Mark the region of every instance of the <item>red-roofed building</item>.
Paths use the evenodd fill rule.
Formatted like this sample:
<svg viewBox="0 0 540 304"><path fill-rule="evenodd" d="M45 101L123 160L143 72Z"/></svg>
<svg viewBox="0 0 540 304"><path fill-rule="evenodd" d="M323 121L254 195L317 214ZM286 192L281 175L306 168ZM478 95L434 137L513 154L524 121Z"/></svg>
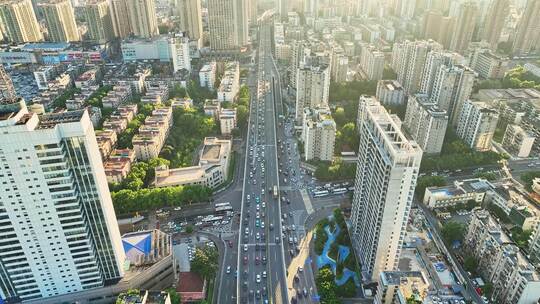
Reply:
<svg viewBox="0 0 540 304"><path fill-rule="evenodd" d="M181 298L182 302L197 302L205 299L206 289L206 280L203 280L197 273L191 272L179 272L179 280L177 286L177 291Z"/></svg>

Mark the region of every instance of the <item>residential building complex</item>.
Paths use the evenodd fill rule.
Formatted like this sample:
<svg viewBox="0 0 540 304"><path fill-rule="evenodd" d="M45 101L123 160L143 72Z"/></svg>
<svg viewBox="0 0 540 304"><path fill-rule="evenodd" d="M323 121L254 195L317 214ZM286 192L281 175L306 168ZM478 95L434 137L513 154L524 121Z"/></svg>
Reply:
<svg viewBox="0 0 540 304"><path fill-rule="evenodd" d="M437 104L429 101L427 95L420 94L417 94L409 96L404 122L404 126L408 132L426 154L438 154L441 152L448 123L448 117L447 112L439 108Z"/></svg>
<svg viewBox="0 0 540 304"><path fill-rule="evenodd" d="M360 61L360 65L366 79L371 80L379 80L383 78L384 65L385 63L384 53L378 50L373 46L366 45L362 47Z"/></svg>
<svg viewBox="0 0 540 304"><path fill-rule="evenodd" d="M502 147L508 152L512 155L516 157L520 157L524 158L529 157L536 139L536 136L531 132L517 125L509 124L506 129L501 143Z"/></svg>
<svg viewBox="0 0 540 304"><path fill-rule="evenodd" d="M464 104L458 122L456 131L458 136L472 149L478 151L490 151L492 144L491 142L496 128L499 115L496 111L483 102L478 102L467 100Z"/></svg>
<svg viewBox="0 0 540 304"><path fill-rule="evenodd" d="M481 77L485 79L502 79L509 67L509 58L493 53L491 50L480 48L476 49L472 56L471 61L470 67Z"/></svg>
<svg viewBox="0 0 540 304"><path fill-rule="evenodd" d="M309 108L304 108L304 113L301 139L304 145L305 160L307 161L315 159L317 160L330 161L333 159L336 133L336 124L334 121L328 108L317 108L313 109Z"/></svg>
<svg viewBox="0 0 540 304"><path fill-rule="evenodd" d="M248 42L248 9L247 0L208 0L208 21L210 40L210 46L212 50L219 51L234 50L246 45Z"/></svg>
<svg viewBox="0 0 540 304"><path fill-rule="evenodd" d="M172 108L168 107L163 108L159 108L153 111L151 116L147 117L144 124L139 129L139 133L133 137L132 142L135 153L138 160L147 160L158 157L168 135L173 123Z"/></svg>
<svg viewBox="0 0 540 304"><path fill-rule="evenodd" d="M240 74L239 66L239 62L235 61L225 63L224 72L219 86L217 90L217 99L221 102L227 101L230 102L236 101L235 100L240 88L239 80Z"/></svg>
<svg viewBox="0 0 540 304"><path fill-rule="evenodd" d="M410 141L401 131L399 118L390 115L378 101L372 97L361 96L359 103L359 125L360 141L351 217L351 237L362 268L372 281L377 281L382 271L396 270L405 234L405 227L408 219L422 155L422 150L414 141Z"/></svg>
<svg viewBox="0 0 540 304"><path fill-rule="evenodd" d="M459 13L457 17L456 23L450 44L450 49L461 53L467 49L472 39L475 28L476 19L476 15L478 11L478 7L475 3L471 2L466 2L461 4L459 9Z"/></svg>
<svg viewBox="0 0 540 304"><path fill-rule="evenodd" d="M9 1L3 1L0 4L0 21L3 25L3 31L7 40L14 43L36 42L44 40L33 8L31 0L11 0Z"/></svg>
<svg viewBox="0 0 540 304"><path fill-rule="evenodd" d="M492 297L496 303L507 304L516 304L535 303L540 296L540 276L533 266L520 250L506 234L495 220L486 210L479 210L472 214L463 243L464 248L478 261L478 268L480 272L487 280L493 284L493 290Z"/></svg>
<svg viewBox="0 0 540 304"><path fill-rule="evenodd" d="M485 23L483 29L482 39L486 41L490 46L491 50L496 50L498 46L505 21L509 11L509 0L495 0L492 1L486 16Z"/></svg>
<svg viewBox="0 0 540 304"><path fill-rule="evenodd" d="M110 0L110 10L111 16L114 32L115 37L119 37L119 38L123 39L129 36L132 32L129 14L128 13L128 6L126 0Z"/></svg>
<svg viewBox="0 0 540 304"><path fill-rule="evenodd" d="M403 88L400 83L396 80L379 80L377 84L376 97L382 104L387 105L401 105L405 103L405 93Z"/></svg>
<svg viewBox="0 0 540 304"><path fill-rule="evenodd" d="M540 2L536 0L528 0L522 16L517 26L517 31L515 34L513 45L513 54L521 54L530 52L531 50L540 48L540 24L537 22L540 18Z"/></svg>
<svg viewBox="0 0 540 304"><path fill-rule="evenodd" d="M222 108L219 114L219 119L221 134L222 134L226 135L231 134L232 130L237 127L237 118L236 109L226 109Z"/></svg>
<svg viewBox="0 0 540 304"><path fill-rule="evenodd" d="M328 65L323 63L314 63L306 63L297 70L296 81L297 88L296 95L296 118L297 124L302 125L303 117L303 108L310 108L325 107L328 103L330 80L330 69Z"/></svg>
<svg viewBox="0 0 540 304"><path fill-rule="evenodd" d="M48 40L58 42L64 42L81 41L80 36L76 22L74 12L71 1L67 0L49 0L38 3L45 19L48 31Z"/></svg>
<svg viewBox="0 0 540 304"><path fill-rule="evenodd" d="M136 37L143 38L150 38L159 35L156 12L155 1L149 0L123 0L127 2L126 3L127 11L117 13L123 14L127 14L129 21L131 31Z"/></svg>
<svg viewBox="0 0 540 304"><path fill-rule="evenodd" d="M102 44L107 42L113 39L114 35L114 31L110 11L109 3L105 0L93 0L87 2L84 7L84 10L87 23L89 39L98 43Z"/></svg>
<svg viewBox="0 0 540 304"><path fill-rule="evenodd" d="M213 61L206 64L200 69L199 74L199 83L201 87L205 87L209 89L210 90L214 90L214 87L216 79L216 62L213 62Z"/></svg>
<svg viewBox="0 0 540 304"><path fill-rule="evenodd" d="M192 40L198 41L202 39L203 34L202 19L201 4L201 0L175 0L176 15L179 16L180 22L180 31L187 32L188 37Z"/></svg>

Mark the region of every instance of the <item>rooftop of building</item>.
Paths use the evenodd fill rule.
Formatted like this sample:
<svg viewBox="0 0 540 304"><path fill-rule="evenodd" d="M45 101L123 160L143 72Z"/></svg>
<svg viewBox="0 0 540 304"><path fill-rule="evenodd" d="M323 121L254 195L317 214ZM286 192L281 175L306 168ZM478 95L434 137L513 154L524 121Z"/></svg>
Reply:
<svg viewBox="0 0 540 304"><path fill-rule="evenodd" d="M126 293L121 293L117 299L116 304L163 304L169 296L168 292L154 291L145 291L133 290Z"/></svg>
<svg viewBox="0 0 540 304"><path fill-rule="evenodd" d="M523 89L485 89L479 90L478 94L485 96L491 99L540 99L540 93L538 90L529 88Z"/></svg>

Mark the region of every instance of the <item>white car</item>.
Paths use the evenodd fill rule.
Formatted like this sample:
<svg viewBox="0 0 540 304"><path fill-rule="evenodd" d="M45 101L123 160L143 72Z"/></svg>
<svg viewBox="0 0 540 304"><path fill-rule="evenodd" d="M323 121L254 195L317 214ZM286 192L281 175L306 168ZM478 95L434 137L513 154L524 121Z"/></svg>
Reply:
<svg viewBox="0 0 540 304"><path fill-rule="evenodd" d="M258 274L256 276L256 282L259 283L261 282L261 276L262 275Z"/></svg>
<svg viewBox="0 0 540 304"><path fill-rule="evenodd" d="M267 275L266 271L263 271L262 273L262 277L265 278L267 277Z"/></svg>
<svg viewBox="0 0 540 304"><path fill-rule="evenodd" d="M261 223L261 228L264 229L265 227L265 223L263 220Z"/></svg>
<svg viewBox="0 0 540 304"><path fill-rule="evenodd" d="M183 209L180 207L176 207L175 206L174 211L179 211Z"/></svg>
<svg viewBox="0 0 540 304"><path fill-rule="evenodd" d="M262 204L262 208L265 208L266 206L265 202L262 202L261 206Z"/></svg>
<svg viewBox="0 0 540 304"><path fill-rule="evenodd" d="M259 240L260 239L260 235L258 231L256 234L256 239Z"/></svg>
<svg viewBox="0 0 540 304"><path fill-rule="evenodd" d="M248 245L246 244L244 244L244 251L246 251L247 253L248 249Z"/></svg>
<svg viewBox="0 0 540 304"><path fill-rule="evenodd" d="M229 274L231 273L231 266L227 266L226 273Z"/></svg>

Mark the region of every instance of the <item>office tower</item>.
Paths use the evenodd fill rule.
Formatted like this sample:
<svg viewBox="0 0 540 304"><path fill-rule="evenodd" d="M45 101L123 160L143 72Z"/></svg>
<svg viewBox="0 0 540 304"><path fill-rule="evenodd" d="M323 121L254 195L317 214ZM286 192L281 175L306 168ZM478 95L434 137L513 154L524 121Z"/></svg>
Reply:
<svg viewBox="0 0 540 304"><path fill-rule="evenodd" d="M448 122L448 117L447 112L439 108L437 104L430 101L427 95L423 94L416 94L410 96L408 100L404 123L405 128L412 137L418 144L425 154L439 154L441 151L445 135Z"/></svg>
<svg viewBox="0 0 540 304"><path fill-rule="evenodd" d="M497 125L498 117L498 112L490 107L485 102L475 102L468 99L463 105L459 118L456 131L457 135L472 149L478 151L487 151L491 150L491 142Z"/></svg>
<svg viewBox="0 0 540 304"><path fill-rule="evenodd" d="M384 53L380 51L375 47L371 45L366 45L362 47L360 61L360 66L364 75L366 79L371 80L379 80L383 78L384 65L385 63Z"/></svg>
<svg viewBox="0 0 540 304"><path fill-rule="evenodd" d="M492 50L496 50L499 40L505 21L507 15L509 10L509 0L493 0L490 6L484 23L485 25L483 31L482 39L486 41L490 46Z"/></svg>
<svg viewBox="0 0 540 304"><path fill-rule="evenodd" d="M305 160L307 161L315 159L326 161L332 161L334 154L334 149L336 133L336 124L332 117L330 110L327 106L320 108L312 109L308 108L304 108L303 114L302 141L304 145L305 155Z"/></svg>
<svg viewBox="0 0 540 304"><path fill-rule="evenodd" d="M303 112L304 108L310 108L312 109L320 107L324 107L328 105L328 101L330 81L330 69L328 65L320 62L307 62L298 69L296 82L297 86L296 99L296 118L298 126L303 124Z"/></svg>
<svg viewBox="0 0 540 304"><path fill-rule="evenodd" d="M465 3L461 4L456 24L454 28L452 39L450 45L450 49L461 53L465 51L468 47L471 40L474 32L476 19L476 15L478 8L474 3L470 2Z"/></svg>
<svg viewBox="0 0 540 304"><path fill-rule="evenodd" d="M392 55L392 67L398 76L397 80L402 84L407 94L417 93L420 88L421 77L428 53L432 50L441 50L443 46L433 40L421 41L411 41L407 40L400 43L394 44Z"/></svg>
<svg viewBox="0 0 540 304"><path fill-rule="evenodd" d="M16 92L12 82L11 78L6 72L2 65L0 63L0 104L3 103L8 103L16 99Z"/></svg>
<svg viewBox="0 0 540 304"><path fill-rule="evenodd" d="M149 38L155 36L159 34L157 23L157 18L154 0L126 0L127 9L127 13L129 21L131 27L131 31L135 36L143 38Z"/></svg>
<svg viewBox="0 0 540 304"><path fill-rule="evenodd" d="M0 200L2 204L0 211L1 230L0 257L2 268L0 297L5 300L26 300L44 298L96 288L116 282L122 278L125 257L116 218L91 120L86 110L39 115L29 112L22 101L17 104L1 105L0 140Z"/></svg>
<svg viewBox="0 0 540 304"><path fill-rule="evenodd" d="M405 103L405 96L404 89L398 81L394 80L379 80L377 84L376 97L382 104L387 105L401 105Z"/></svg>
<svg viewBox="0 0 540 304"><path fill-rule="evenodd" d="M3 30L8 41L16 43L32 42L43 41L43 36L40 30L39 24L35 15L31 0L10 0L0 2L0 21L3 25Z"/></svg>
<svg viewBox="0 0 540 304"><path fill-rule="evenodd" d="M214 50L232 50L248 44L247 1L245 0L208 0L208 19L210 39L210 47Z"/></svg>
<svg viewBox="0 0 540 304"><path fill-rule="evenodd" d="M440 67L438 73L435 78L432 91L430 95L430 101L438 104L440 109L447 111L452 126L456 127L458 123L460 113L464 103L471 95L473 87L475 74L470 68L462 65L454 65L452 66L444 66Z"/></svg>
<svg viewBox="0 0 540 304"><path fill-rule="evenodd" d="M540 49L540 0L528 0L526 7L519 21L515 38L513 44L513 53L518 54L527 53L534 49Z"/></svg>
<svg viewBox="0 0 540 304"><path fill-rule="evenodd" d="M176 0L176 13L180 19L180 30L186 32L191 40L198 40L202 38L203 30L202 25L201 0Z"/></svg>
<svg viewBox="0 0 540 304"><path fill-rule="evenodd" d="M86 2L84 9L87 23L89 40L91 40L100 43L105 43L113 39L114 33L109 5L108 0L94 0Z"/></svg>
<svg viewBox="0 0 540 304"><path fill-rule="evenodd" d="M37 4L41 7L48 31L48 40L56 42L63 42L80 41L80 35L76 23L73 8L69 0L48 0Z"/></svg>
<svg viewBox="0 0 540 304"><path fill-rule="evenodd" d="M441 51L430 51L427 55L425 64L422 73L421 77L420 92L428 95L428 96L432 94L433 87L435 83L437 75L439 74L439 69L443 66L452 66L459 63L463 62L465 59L460 55L456 53L447 52Z"/></svg>
<svg viewBox="0 0 540 304"><path fill-rule="evenodd" d="M416 143L407 139L401 131L399 118L394 115L390 115L374 97L360 96L358 116L360 139L351 220L352 240L359 258L359 262L372 281L376 281L382 271L396 270L405 234L405 230L411 207L419 168L422 156L422 151Z"/></svg>
<svg viewBox="0 0 540 304"><path fill-rule="evenodd" d="M127 3L128 0L110 0L111 15L114 32L115 37L121 38L121 39L125 38L131 34L131 27L130 20L128 12Z"/></svg>

